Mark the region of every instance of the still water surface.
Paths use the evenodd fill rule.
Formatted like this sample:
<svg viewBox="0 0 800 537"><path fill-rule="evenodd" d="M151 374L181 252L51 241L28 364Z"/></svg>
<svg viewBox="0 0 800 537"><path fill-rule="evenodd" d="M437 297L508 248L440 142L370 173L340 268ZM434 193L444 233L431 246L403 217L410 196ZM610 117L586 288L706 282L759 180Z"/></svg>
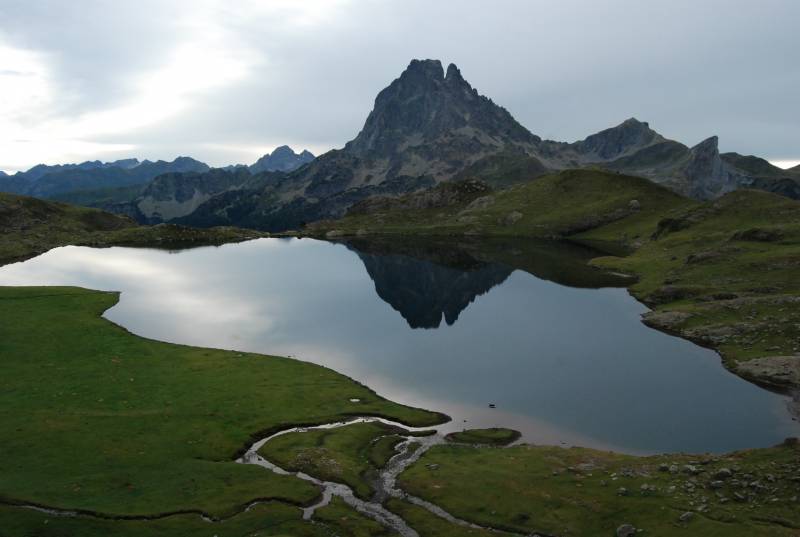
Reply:
<svg viewBox="0 0 800 537"><path fill-rule="evenodd" d="M789 418L785 399L727 373L714 352L645 327L639 320L646 308L630 297L620 282L585 267L588 253L572 246L532 244L442 245L336 244L306 239L262 239L244 243L177 251L151 249L63 247L30 260L0 268L0 285L72 285L122 292L120 302L104 316L140 335L172 342L292 356L328 366L354 378L392 400L448 413L454 419L444 429L455 430L467 427L505 426L521 430L529 442L591 446L637 453L672 451L720 451L771 445L800 434L800 426Z"/></svg>

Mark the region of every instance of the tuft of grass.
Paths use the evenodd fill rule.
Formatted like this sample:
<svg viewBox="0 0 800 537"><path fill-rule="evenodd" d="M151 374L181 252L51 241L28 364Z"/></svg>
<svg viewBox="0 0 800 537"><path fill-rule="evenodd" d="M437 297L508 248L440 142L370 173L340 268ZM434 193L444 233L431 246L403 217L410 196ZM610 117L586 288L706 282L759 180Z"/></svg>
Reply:
<svg viewBox="0 0 800 537"><path fill-rule="evenodd" d="M334 496L328 505L317 510L314 515L314 521L331 527L337 530L333 535L345 535L349 537L384 537L397 535L396 533L373 520L366 517L353 509L340 498Z"/></svg>
<svg viewBox="0 0 800 537"><path fill-rule="evenodd" d="M446 437L451 442L479 445L488 445L503 446L508 445L516 441L521 437L521 433L515 430L503 428L489 428L487 429L470 429L458 432L449 433Z"/></svg>
<svg viewBox="0 0 800 537"><path fill-rule="evenodd" d="M443 519L423 508L403 500L391 498L387 501L387 508L402 518L423 537L438 537L442 536L453 537L489 537L508 534L503 532L490 531L453 524Z"/></svg>
<svg viewBox="0 0 800 537"><path fill-rule="evenodd" d="M322 429L291 433L274 438L261 449L260 454L269 460L288 470L303 472L323 480L344 483L351 487L356 495L363 499L369 499L374 493L372 483L379 469L385 465L394 453L394 447L402 440L397 434L407 432L378 422L353 424L333 429Z"/></svg>

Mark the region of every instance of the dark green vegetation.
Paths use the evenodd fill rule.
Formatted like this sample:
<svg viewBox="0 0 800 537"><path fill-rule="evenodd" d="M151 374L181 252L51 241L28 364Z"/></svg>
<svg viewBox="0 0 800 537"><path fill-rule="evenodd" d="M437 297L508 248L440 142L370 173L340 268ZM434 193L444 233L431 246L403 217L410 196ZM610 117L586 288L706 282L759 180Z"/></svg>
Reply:
<svg viewBox="0 0 800 537"><path fill-rule="evenodd" d="M452 185L442 185L433 191L414 194L383 205L373 200L355 208L343 220L314 223L308 227L310 233L325 233L336 236L366 233L409 235L459 235L525 237L546 239L567 237L583 232L586 238L630 242L645 238L663 216L670 211L694 203L645 179L597 170L572 170L550 175L503 190L491 191L482 190L458 198L455 203L444 202L439 204L414 203L416 199L428 197L437 190L459 188Z"/></svg>
<svg viewBox="0 0 800 537"><path fill-rule="evenodd" d="M344 483L351 487L356 495L364 499L369 499L374 492L371 482L377 474L377 470L383 467L394 454L394 447L403 439L397 434L407 434L407 432L381 423L360 423L334 429L290 433L273 439L261 449L260 454L286 470L301 471L323 480Z"/></svg>
<svg viewBox="0 0 800 537"><path fill-rule="evenodd" d="M74 205L89 207L106 208L130 201L138 197L141 192L145 188L145 184L135 184L135 185L116 187L109 187L85 190L71 191L60 194L53 195L50 199Z"/></svg>
<svg viewBox="0 0 800 537"><path fill-rule="evenodd" d="M181 245L218 244L255 238L263 235L255 231L232 228L195 229L172 225L141 227L129 218L94 209L84 208L22 196L0 193L0 264L32 257L55 247L67 245L84 245L101 247L118 245L139 246L176 246Z"/></svg>
<svg viewBox="0 0 800 537"><path fill-rule="evenodd" d="M0 497L5 504L28 503L119 516L149 517L172 512L206 513L214 517L233 517L252 500L261 499L306 505L319 495L317 488L294 477L276 475L257 466L236 464L233 460L255 437L291 424L313 424L340 420L355 414L379 415L414 425L431 425L443 420L440 415L391 403L351 380L328 369L291 359L167 344L137 337L99 316L117 301L117 294L72 288L18 288L0 288L0 352L2 372L0 379ZM10 517L20 524L42 519L18 508Z"/></svg>
<svg viewBox="0 0 800 537"><path fill-rule="evenodd" d="M574 170L546 176L503 190L489 192L472 187L453 202L440 193L422 192L396 200L372 200L356 206L344 220L315 223L307 232L332 237L372 235L389 238L475 236L566 239L590 244L614 255L593 260L595 266L636 275L639 280L630 287L633 294L654 309L645 319L651 325L720 350L727 366L746 378L790 390L800 387L800 252L800 203L771 193L748 190L734 191L714 201L702 203L685 198L643 179L597 170ZM436 190L459 189L451 184Z"/></svg>
<svg viewBox="0 0 800 537"><path fill-rule="evenodd" d="M519 432L514 430L502 428L490 428L488 429L471 429L458 432L450 433L446 437L450 442L480 445L489 445L504 446L512 443L518 440L521 436Z"/></svg>
<svg viewBox="0 0 800 537"><path fill-rule="evenodd" d="M563 448L524 445L502 449L481 448L459 445L436 445L400 476L398 483L406 491L435 503L456 516L478 524L520 532L541 532L552 535L595 536L610 535L623 523L644 529L644 535L763 536L795 536L800 526L800 448L793 444L773 448L740 452L714 458L672 454L648 457L636 457L580 448Z"/></svg>
<svg viewBox="0 0 800 537"><path fill-rule="evenodd" d="M453 524L435 515L423 508L402 500L392 498L387 501L387 508L401 517L423 537L488 537L500 535L506 535L506 533L466 527Z"/></svg>
<svg viewBox="0 0 800 537"><path fill-rule="evenodd" d="M177 537L215 535L219 537L269 536L326 537L337 535L344 537L377 537L395 535L379 524L356 512L335 497L331 504L316 511L313 525L303 520L301 508L279 502L270 502L257 505L248 511L221 522L208 522L193 514L180 514L154 520L116 520L87 517L59 517L30 510L0 505L0 535L11 537Z"/></svg>

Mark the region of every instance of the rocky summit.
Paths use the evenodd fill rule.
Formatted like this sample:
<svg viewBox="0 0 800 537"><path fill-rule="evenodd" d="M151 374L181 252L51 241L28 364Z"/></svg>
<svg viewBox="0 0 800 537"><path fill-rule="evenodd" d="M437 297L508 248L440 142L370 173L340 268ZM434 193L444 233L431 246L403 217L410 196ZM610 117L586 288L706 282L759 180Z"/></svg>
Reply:
<svg viewBox="0 0 800 537"><path fill-rule="evenodd" d="M266 171L272 172L276 171L289 172L294 170L314 160L315 156L307 150L304 150L300 153L295 153L293 149L286 144L275 149L272 153L268 153L261 157L253 164L249 166L249 171L254 174Z"/></svg>

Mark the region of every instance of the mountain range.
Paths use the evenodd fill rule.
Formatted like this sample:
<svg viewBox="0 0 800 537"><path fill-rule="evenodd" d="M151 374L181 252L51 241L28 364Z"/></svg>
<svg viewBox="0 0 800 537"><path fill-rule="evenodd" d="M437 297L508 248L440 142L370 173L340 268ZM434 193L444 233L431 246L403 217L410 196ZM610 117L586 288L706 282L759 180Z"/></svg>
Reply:
<svg viewBox="0 0 800 537"><path fill-rule="evenodd" d="M508 111L476 91L452 63L445 71L438 60L413 60L400 76L379 93L360 133L341 149L329 151L303 167L255 189L239 189L214 196L179 221L196 226L233 225L269 230L296 228L312 221L342 217L354 203L372 196L391 196L427 189L453 179L479 178L496 187L532 180L549 172L575 168L601 168L644 177L698 200L712 199L742 187L757 188L796 197L800 194L800 169L782 170L757 157L719 152L717 136L712 136L692 147L666 138L635 117L574 143L544 140L518 123Z"/></svg>
<svg viewBox="0 0 800 537"><path fill-rule="evenodd" d="M197 226L230 225L273 231L297 228L314 221L343 217L355 203L373 196L395 196L432 188L447 181L477 178L497 189L533 180L547 173L568 169L597 168L643 177L697 200L713 199L740 188L757 188L800 199L800 166L785 171L758 157L720 152L718 138L714 135L691 147L666 138L635 117L573 143L544 140L517 122L509 112L472 87L453 63L445 70L439 60L412 60L408 67L378 95L361 131L341 149L330 151L316 158L306 150L298 154L285 145L248 166L240 165L212 170L202 163L184 156L170 163L129 159L112 163L93 162L61 166L38 166L21 174L0 177L1 190L95 206L126 214L146 223L169 221Z"/></svg>
<svg viewBox="0 0 800 537"><path fill-rule="evenodd" d="M26 171L13 174L0 173L0 191L111 209L130 214L137 214L136 210L125 206L126 202L133 202L143 197L142 221L150 219L146 206L154 201L165 201L176 197L183 203L191 186L196 187L197 192L187 195L195 199L195 205L226 189L243 185L259 174L292 171L314 159L314 155L307 151L296 153L288 146L282 146L263 156L250 166L238 165L221 168L211 168L206 164L190 157L179 157L170 162L159 160L154 162L147 160L141 161L135 158L124 159L111 162L89 161L78 164L48 165L40 164ZM167 208L165 212L173 217L185 214L185 209L174 210ZM186 175L181 180L176 177Z"/></svg>

